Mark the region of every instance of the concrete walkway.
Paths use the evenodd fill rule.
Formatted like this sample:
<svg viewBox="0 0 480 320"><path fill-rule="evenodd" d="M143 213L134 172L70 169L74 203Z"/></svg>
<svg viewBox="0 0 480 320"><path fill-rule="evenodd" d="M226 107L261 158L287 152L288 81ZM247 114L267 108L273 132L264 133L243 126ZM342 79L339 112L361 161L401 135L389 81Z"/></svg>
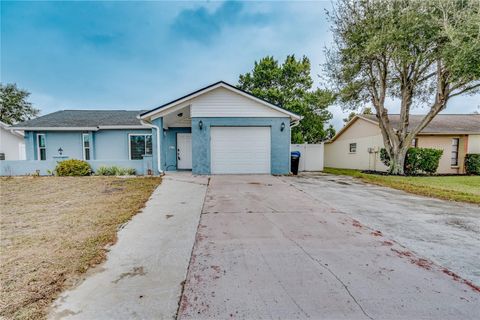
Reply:
<svg viewBox="0 0 480 320"><path fill-rule="evenodd" d="M161 184L155 191L143 211L134 217L118 234L118 242L110 248L106 262L93 270L93 274L77 287L69 291L64 292L56 302L50 315L50 319L171 319L175 317L183 283L185 278L208 182L208 177L192 177L190 173L166 175Z"/></svg>
<svg viewBox="0 0 480 320"><path fill-rule="evenodd" d="M373 230L337 210L335 206L311 196L279 178L266 176L213 176L210 181L178 315L179 319L386 319L477 319L480 312L480 294L474 286L386 237L379 231ZM348 197L348 189L341 189L341 195Z"/></svg>

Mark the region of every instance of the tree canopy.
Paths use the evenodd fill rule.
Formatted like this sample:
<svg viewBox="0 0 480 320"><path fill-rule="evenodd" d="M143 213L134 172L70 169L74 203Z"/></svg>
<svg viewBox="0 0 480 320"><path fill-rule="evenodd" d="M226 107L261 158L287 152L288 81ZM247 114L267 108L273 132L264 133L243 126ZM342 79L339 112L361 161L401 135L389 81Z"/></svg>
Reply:
<svg viewBox="0 0 480 320"><path fill-rule="evenodd" d="M453 97L463 94L478 92L480 85L480 17L478 1L472 0L426 0L422 1L400 0L339 0L335 6L335 10L329 13L336 46L327 51L326 71L338 90L339 102L346 108L356 109L370 102L374 106L382 133L385 147L391 159L390 173L403 174L403 166L406 152L413 138L441 111L445 109L449 100ZM400 126L394 129L390 122L386 102L387 98L400 100ZM410 110L416 106L425 106L429 109L422 121L414 128L409 125Z"/></svg>
<svg viewBox="0 0 480 320"><path fill-rule="evenodd" d="M292 143L315 143L329 138L335 134L333 127L324 128L324 124L332 118L332 114L328 111L328 106L334 102L335 98L333 93L329 90L313 89L313 81L311 77L311 67L310 60L305 56L297 60L294 55L288 55L283 64L281 64L271 56L264 57L259 61L255 62L253 70L244 74L239 77L238 87L270 102L302 116L303 118L298 126L292 129Z"/></svg>
<svg viewBox="0 0 480 320"><path fill-rule="evenodd" d="M7 85L0 84L0 121L5 123L11 125L15 123L25 121L30 119L38 115L39 110L34 108L31 103L26 100L30 94L30 93L24 90L17 88L16 84L5 84Z"/></svg>

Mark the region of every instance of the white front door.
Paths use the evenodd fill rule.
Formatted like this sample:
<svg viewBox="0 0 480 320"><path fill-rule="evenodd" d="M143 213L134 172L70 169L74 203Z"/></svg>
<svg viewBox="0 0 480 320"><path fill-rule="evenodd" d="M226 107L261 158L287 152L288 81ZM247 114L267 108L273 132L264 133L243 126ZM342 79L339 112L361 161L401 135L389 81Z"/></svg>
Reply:
<svg viewBox="0 0 480 320"><path fill-rule="evenodd" d="M177 133L177 169L192 169L192 150L191 133Z"/></svg>
<svg viewBox="0 0 480 320"><path fill-rule="evenodd" d="M271 173L271 127L211 127L211 174L246 174L250 173L254 174L261 173Z"/></svg>

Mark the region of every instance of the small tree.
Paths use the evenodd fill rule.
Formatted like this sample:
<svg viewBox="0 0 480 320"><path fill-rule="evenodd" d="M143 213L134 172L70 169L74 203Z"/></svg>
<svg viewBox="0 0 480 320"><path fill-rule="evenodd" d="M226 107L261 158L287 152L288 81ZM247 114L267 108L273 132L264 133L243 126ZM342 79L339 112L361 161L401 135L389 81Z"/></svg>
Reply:
<svg viewBox="0 0 480 320"><path fill-rule="evenodd" d="M29 92L17 88L16 84L8 84L4 85L0 83L0 121L11 125L12 124L28 120L38 115L39 111L38 109L33 108L31 103L26 100L30 94Z"/></svg>
<svg viewBox="0 0 480 320"><path fill-rule="evenodd" d="M472 0L427 0L421 1L399 0L339 0L334 11L328 14L333 23L333 30L336 47L327 51L328 61L325 68L339 91L339 100L345 107L355 109L366 103L371 103L375 109L386 150L391 159L389 170L391 174L404 174L404 163L406 154L413 138L428 125L439 112L445 109L450 99L461 94L477 92L480 85L480 15L478 1ZM385 102L387 98L398 99L400 103L400 122L397 128L392 127ZM428 105L428 112L415 128L409 126L410 111L416 105Z"/></svg>
<svg viewBox="0 0 480 320"><path fill-rule="evenodd" d="M332 133L333 127L329 128L325 131L324 124L332 118L332 114L328 111L328 106L334 102L335 98L331 91L319 89L313 89L313 81L311 77L311 67L309 59L305 56L301 59L297 60L294 55L289 55L281 66L273 57L268 56L255 63L253 70L239 77L238 87L270 102L302 116L303 118L299 125L292 129L292 143L315 143L327 139Z"/></svg>
<svg viewBox="0 0 480 320"><path fill-rule="evenodd" d="M358 114L369 115L373 114L371 108L365 107L362 111L361 113L351 112L350 113L347 118L345 118L343 119L344 123L348 123L350 121Z"/></svg>

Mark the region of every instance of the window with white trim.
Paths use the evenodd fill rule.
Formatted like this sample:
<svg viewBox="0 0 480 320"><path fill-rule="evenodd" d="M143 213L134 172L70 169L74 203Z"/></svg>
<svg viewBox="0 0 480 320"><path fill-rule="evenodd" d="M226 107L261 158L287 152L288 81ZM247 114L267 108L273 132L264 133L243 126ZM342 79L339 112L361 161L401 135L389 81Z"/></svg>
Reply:
<svg viewBox="0 0 480 320"><path fill-rule="evenodd" d="M451 161L451 166L458 166L458 161L459 143L459 138L453 138L452 141Z"/></svg>
<svg viewBox="0 0 480 320"><path fill-rule="evenodd" d="M37 134L37 160L46 160L46 145L45 134Z"/></svg>
<svg viewBox="0 0 480 320"><path fill-rule="evenodd" d="M130 160L142 160L144 155L152 155L152 134L129 134L129 156Z"/></svg>
<svg viewBox="0 0 480 320"><path fill-rule="evenodd" d="M356 153L357 145L357 143L350 143L349 146L349 152L352 153Z"/></svg>
<svg viewBox="0 0 480 320"><path fill-rule="evenodd" d="M91 159L90 150L90 134L88 133L83 133L82 135L83 153L83 159L85 160L89 160Z"/></svg>

